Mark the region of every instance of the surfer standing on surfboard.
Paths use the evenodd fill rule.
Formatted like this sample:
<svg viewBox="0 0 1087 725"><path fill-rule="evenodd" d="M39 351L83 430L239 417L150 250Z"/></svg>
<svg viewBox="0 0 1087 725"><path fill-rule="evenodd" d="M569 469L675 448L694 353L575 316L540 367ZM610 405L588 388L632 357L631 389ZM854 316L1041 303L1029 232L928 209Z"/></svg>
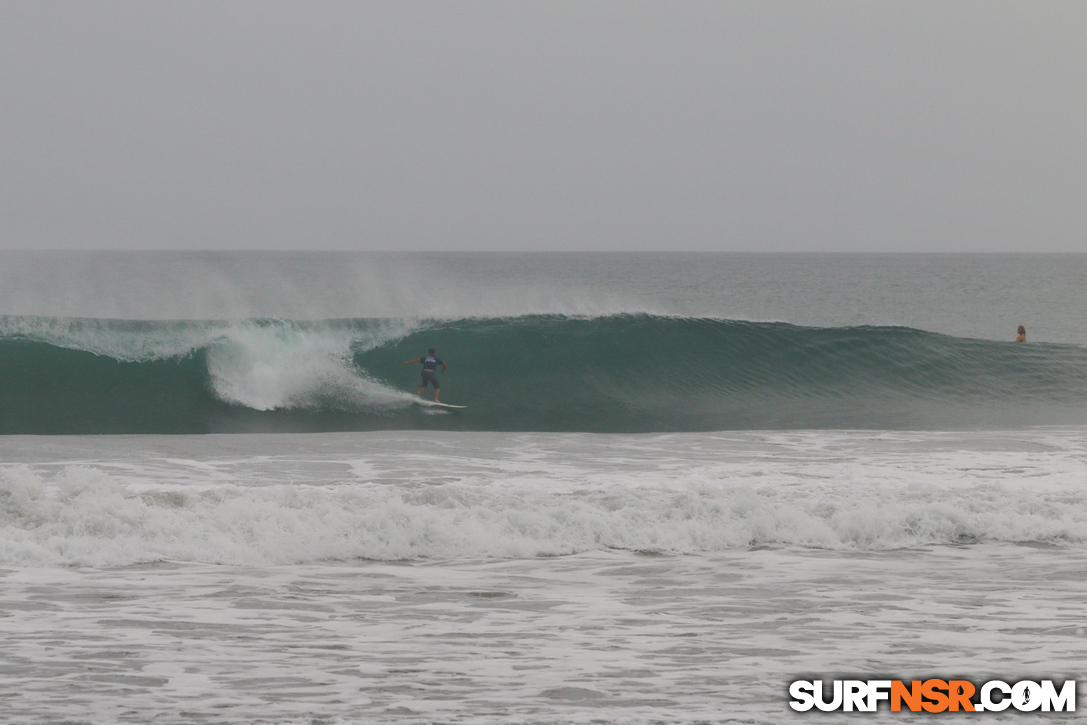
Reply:
<svg viewBox="0 0 1087 725"><path fill-rule="evenodd" d="M406 361L402 364L422 363L423 367L422 372L422 382L417 394L422 395L426 390L428 383L433 385L435 394L434 401L439 403L440 385L436 375L438 365L441 365L443 374L446 370L447 366L441 359L437 357L435 348L430 348L427 355L422 357Z"/></svg>

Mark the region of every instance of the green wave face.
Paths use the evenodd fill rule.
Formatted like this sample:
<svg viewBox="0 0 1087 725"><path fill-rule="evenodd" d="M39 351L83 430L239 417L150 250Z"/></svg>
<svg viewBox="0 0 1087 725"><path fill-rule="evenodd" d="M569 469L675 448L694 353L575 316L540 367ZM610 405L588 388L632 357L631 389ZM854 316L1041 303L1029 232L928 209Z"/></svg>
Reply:
<svg viewBox="0 0 1087 725"><path fill-rule="evenodd" d="M390 369L401 356L415 356L434 346L451 367L443 382L443 400L471 403L472 413L459 425L476 429L622 432L800 428L915 428L1087 421L1087 350L1073 346L1032 346L955 338L904 328L804 328L783 324L626 315L591 319L547 317L460 321L436 326L355 356L359 366L371 371ZM392 385L399 377L379 376Z"/></svg>
<svg viewBox="0 0 1087 725"><path fill-rule="evenodd" d="M542 316L426 322L396 320L266 321L169 323L9 318L0 329L0 433L185 433L407 429L529 431L648 432L743 429L852 428L950 428L1087 423L1087 350L1077 346L1017 344L955 338L904 328L803 328L785 324L623 315L593 318ZM469 405L458 413L415 403L419 365L401 365L434 346L450 368L441 378L443 402Z"/></svg>

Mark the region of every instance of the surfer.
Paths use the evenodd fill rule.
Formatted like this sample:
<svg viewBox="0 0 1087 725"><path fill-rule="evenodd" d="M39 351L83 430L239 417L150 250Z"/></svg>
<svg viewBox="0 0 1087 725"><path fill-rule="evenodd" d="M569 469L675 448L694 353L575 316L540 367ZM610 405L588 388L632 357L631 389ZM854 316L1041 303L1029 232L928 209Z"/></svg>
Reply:
<svg viewBox="0 0 1087 725"><path fill-rule="evenodd" d="M1026 342L1026 332L1024 326L1020 325L1018 328L1018 334L1014 342Z"/></svg>
<svg viewBox="0 0 1087 725"><path fill-rule="evenodd" d="M421 386L416 394L421 396L425 391L428 384L433 384L435 395L434 401L439 403L440 385L436 375L438 365L441 365L443 374L446 370L447 366L441 359L437 357L435 348L430 348L427 355L422 357L406 361L402 364L422 363L423 367L421 375L422 379Z"/></svg>

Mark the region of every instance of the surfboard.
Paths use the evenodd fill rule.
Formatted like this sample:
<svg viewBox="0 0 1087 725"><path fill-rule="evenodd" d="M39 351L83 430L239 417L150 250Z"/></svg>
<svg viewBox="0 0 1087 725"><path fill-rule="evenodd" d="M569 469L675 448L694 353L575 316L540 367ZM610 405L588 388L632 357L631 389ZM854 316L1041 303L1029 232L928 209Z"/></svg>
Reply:
<svg viewBox="0 0 1087 725"><path fill-rule="evenodd" d="M456 405L448 404L440 402L432 401L419 401L424 404L437 406L442 407L458 409L463 409L468 406L462 405Z"/></svg>

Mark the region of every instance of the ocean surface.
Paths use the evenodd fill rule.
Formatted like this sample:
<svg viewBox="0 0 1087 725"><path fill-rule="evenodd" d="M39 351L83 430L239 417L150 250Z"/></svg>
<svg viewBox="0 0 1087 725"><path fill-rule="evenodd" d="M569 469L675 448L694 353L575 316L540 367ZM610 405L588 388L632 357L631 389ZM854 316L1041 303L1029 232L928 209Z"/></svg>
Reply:
<svg viewBox="0 0 1087 725"><path fill-rule="evenodd" d="M788 684L797 679L1086 679L1087 643L1087 255L709 255L659 254L33 253L0 254L0 720L22 723L752 723L916 720L907 713L798 715L788 708ZM448 363L440 395L463 410L437 408L416 397L419 365L402 365L431 347ZM1042 714L993 713L971 722L1040 721ZM1028 343L1012 343L1018 325L1026 325Z"/></svg>

